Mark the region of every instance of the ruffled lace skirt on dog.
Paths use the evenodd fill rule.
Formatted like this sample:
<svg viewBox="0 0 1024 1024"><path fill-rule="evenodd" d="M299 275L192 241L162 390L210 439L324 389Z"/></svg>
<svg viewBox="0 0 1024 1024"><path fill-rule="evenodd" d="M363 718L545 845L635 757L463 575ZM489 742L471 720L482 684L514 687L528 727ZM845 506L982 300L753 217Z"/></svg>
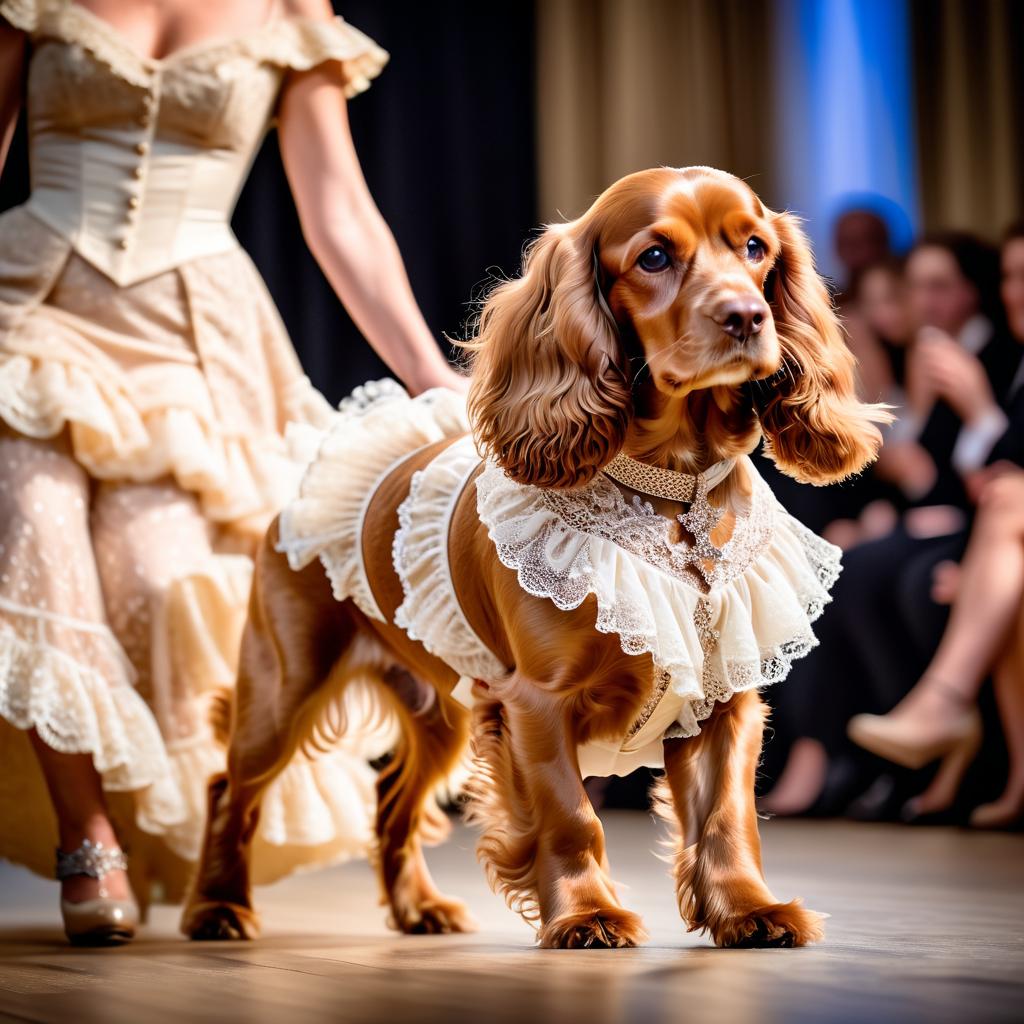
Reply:
<svg viewBox="0 0 1024 1024"><path fill-rule="evenodd" d="M640 766L660 767L665 736L694 736L718 700L784 679L792 662L816 645L811 624L823 609L839 570L839 550L810 532L783 509L748 459L737 468L751 481L750 497L737 509L734 532L710 571L697 565L690 543L670 540L670 522L637 499L630 503L603 473L583 488L555 491L517 484L490 460L475 479L477 509L502 563L514 572L525 591L571 610L593 595L597 607L595 629L617 635L625 653L651 655L656 675L651 696L626 734L588 743L578 751L584 775L624 774ZM401 461L425 445L469 431L461 397L438 390L411 400L398 386L378 385L360 392L321 439L296 501L282 515L280 546L296 569L319 557L340 601L351 597L367 615L383 620L362 562L360 538L363 516L378 483ZM448 562L448 526L458 500L481 460L468 433L413 476L393 545L394 563L405 593L394 622L463 676L454 696L469 705L473 678L495 682L513 668L502 664L471 627L460 606Z"/></svg>

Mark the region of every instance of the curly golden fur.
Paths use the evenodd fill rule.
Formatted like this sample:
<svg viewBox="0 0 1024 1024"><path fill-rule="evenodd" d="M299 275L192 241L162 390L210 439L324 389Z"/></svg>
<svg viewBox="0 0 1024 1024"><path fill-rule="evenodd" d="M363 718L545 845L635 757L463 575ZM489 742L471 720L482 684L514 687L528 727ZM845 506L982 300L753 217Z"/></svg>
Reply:
<svg viewBox="0 0 1024 1024"><path fill-rule="evenodd" d="M477 682L473 717L451 699L454 671L390 622L404 595L391 560L392 541L413 474L439 452L442 442L415 453L391 472L368 499L362 547L367 576L387 623L366 618L350 601L336 602L318 566L295 574L274 548L273 527L260 555L234 706L227 777L213 780L205 850L183 927L193 937L253 935L257 927L247 875L250 846L262 792L350 678L374 678L400 719L404 736L380 783L376 865L394 926L406 931L458 931L472 926L463 906L435 891L420 848L436 817L432 795L471 735L477 761L471 815L483 831L478 851L494 887L536 926L542 946L629 946L645 936L639 918L620 904L610 873L601 826L583 788L576 752L581 743L622 738L653 690L655 669L649 655L627 655L615 636L596 632L594 599L568 612L526 592L499 561L467 488L455 507L448 542L453 585L472 628L512 671L501 682ZM763 434L779 469L805 482L823 484L857 472L876 455L886 410L857 401L852 360L803 236L791 215L768 211L744 182L709 168L657 169L632 175L613 185L576 221L549 227L528 249L521 277L503 284L489 296L473 340L470 409L477 437L514 480L551 489L586 483L620 451L659 466L692 472L753 449ZM820 917L798 903L776 901L764 880L752 790L765 714L757 693L746 692L719 706L694 740L668 740L658 806L674 827L673 869L681 916L721 945L796 946L821 937ZM715 502L751 483L739 470L710 495ZM681 536L678 504L654 498L653 505ZM725 542L734 520L726 514L712 537ZM437 700L423 700L423 687L433 687Z"/></svg>

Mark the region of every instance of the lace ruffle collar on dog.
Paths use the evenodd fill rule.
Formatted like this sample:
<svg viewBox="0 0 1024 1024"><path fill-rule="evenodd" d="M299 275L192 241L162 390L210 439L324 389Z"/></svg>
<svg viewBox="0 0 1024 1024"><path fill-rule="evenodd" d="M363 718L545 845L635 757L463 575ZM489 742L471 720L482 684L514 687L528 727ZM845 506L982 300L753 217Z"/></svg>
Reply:
<svg viewBox="0 0 1024 1024"><path fill-rule="evenodd" d="M567 490L544 489L516 483L490 460L476 479L478 512L502 564L515 571L522 589L565 610L579 607L587 598L595 598L598 632L617 634L625 653L651 655L659 679L653 696L621 753L650 739L656 746L667 726L692 736L716 703L743 689L763 686L786 676L791 662L815 645L811 623L821 612L839 570L839 550L815 535L786 513L747 457L737 461L750 485L750 494L728 510L736 516L732 535L713 564L709 585L697 565L706 561L698 545L688 540L673 541L671 522L638 497L628 502L611 479L599 474L588 486ZM634 761L620 758L617 763L628 768Z"/></svg>
<svg viewBox="0 0 1024 1024"><path fill-rule="evenodd" d="M587 537L605 541L702 593L720 586L741 575L770 542L779 505L748 459L742 460L752 487L749 497L737 501L730 510L736 516L730 539L719 548L712 543L709 535L727 510L708 502L709 479L705 474L698 475L689 511L677 517L693 538L672 539L673 521L657 513L649 503L636 496L629 502L608 475L598 475L586 486L568 489L546 489L515 483L493 461L487 464L477 483L479 514L494 538L508 535L517 521L522 535L542 521L548 522L559 553ZM509 520L510 510L516 510L516 518Z"/></svg>

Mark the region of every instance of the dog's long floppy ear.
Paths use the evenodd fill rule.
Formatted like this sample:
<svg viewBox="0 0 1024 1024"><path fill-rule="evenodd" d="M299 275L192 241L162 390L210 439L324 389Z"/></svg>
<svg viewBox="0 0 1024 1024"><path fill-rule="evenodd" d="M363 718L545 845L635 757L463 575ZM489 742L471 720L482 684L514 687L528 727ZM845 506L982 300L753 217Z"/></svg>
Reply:
<svg viewBox="0 0 1024 1024"><path fill-rule="evenodd" d="M551 226L527 248L521 277L504 283L491 293L482 312L476 337L465 346L473 352L469 412L479 442L515 481L543 487L560 488L583 485L620 450L632 410L628 372L615 325L599 293L595 272L594 247L572 223Z"/></svg>
<svg viewBox="0 0 1024 1024"><path fill-rule="evenodd" d="M767 283L766 296L771 303L783 357L783 368L771 382L753 386L752 393L767 443L766 450L780 470L799 481L819 485L838 481L860 471L876 457L882 438L876 425L892 419L885 406L861 403L855 391L855 359L846 344L825 285L815 270L808 242L791 214L780 214L772 221L781 243L781 251Z"/></svg>

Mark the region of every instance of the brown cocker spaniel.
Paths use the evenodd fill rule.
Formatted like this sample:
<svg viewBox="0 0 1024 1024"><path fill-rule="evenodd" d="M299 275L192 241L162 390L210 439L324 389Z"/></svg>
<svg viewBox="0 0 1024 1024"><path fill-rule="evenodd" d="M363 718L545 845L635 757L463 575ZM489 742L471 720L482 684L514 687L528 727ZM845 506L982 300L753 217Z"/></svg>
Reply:
<svg viewBox="0 0 1024 1024"><path fill-rule="evenodd" d="M472 714L451 697L458 674L391 622L404 593L391 559L398 514L413 475L450 442L441 441L407 457L377 488L365 515L362 554L374 596L388 623L369 618L351 600L337 601L319 564L295 572L275 549L279 528L272 526L259 556L231 718L228 772L211 781L206 846L182 929L195 938L251 937L257 930L247 860L263 790L297 749L307 742L347 681L357 674L375 679L402 724L400 744L379 777L376 865L394 926L408 932L459 931L472 926L464 907L435 890L420 845L438 819L433 795L472 738L477 770L470 784L472 814L484 830L478 849L493 885L538 926L541 946L631 946L645 937L640 919L621 905L610 878L602 828L583 788L576 752L588 739L623 735L653 690L651 655L625 654L616 636L597 631L592 599L567 612L525 591L498 558L468 487L454 511L450 532L451 578L473 630L511 671L500 684L478 684ZM522 275L497 287L486 302L474 340L469 410L478 444L517 482L556 489L584 486L620 452L652 465L695 474L720 460L752 452L761 438L781 471L811 485L838 481L862 469L876 455L886 411L857 400L853 361L803 236L792 216L767 210L744 181L710 168L661 168L632 174L613 185L576 221L549 226L527 251ZM706 929L718 945L797 946L822 936L820 915L771 894L762 871L753 789L765 715L758 693L750 689L717 706L695 737L666 739L658 806L676 825L674 876L678 906L690 929ZM682 539L681 503L645 496ZM719 506L746 484L736 472L710 494ZM715 528L714 543L724 542L735 520L726 514Z"/></svg>

